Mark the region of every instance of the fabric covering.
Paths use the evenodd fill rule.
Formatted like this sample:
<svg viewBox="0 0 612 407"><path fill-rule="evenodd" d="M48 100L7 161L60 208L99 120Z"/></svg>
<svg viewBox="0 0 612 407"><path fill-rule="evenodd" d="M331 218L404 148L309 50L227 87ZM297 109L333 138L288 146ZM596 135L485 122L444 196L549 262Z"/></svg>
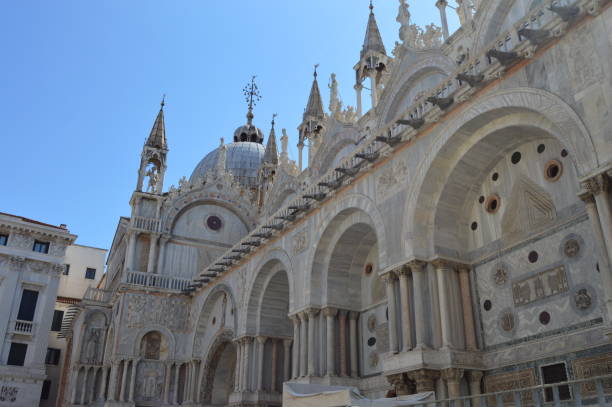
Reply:
<svg viewBox="0 0 612 407"><path fill-rule="evenodd" d="M407 406L422 403L433 400L434 396L433 392L420 393L415 395L403 396L396 398L390 398L371 400L363 396L358 389L354 387L330 386L311 384L305 384L288 382L284 384L283 393L283 407L384 407Z"/></svg>

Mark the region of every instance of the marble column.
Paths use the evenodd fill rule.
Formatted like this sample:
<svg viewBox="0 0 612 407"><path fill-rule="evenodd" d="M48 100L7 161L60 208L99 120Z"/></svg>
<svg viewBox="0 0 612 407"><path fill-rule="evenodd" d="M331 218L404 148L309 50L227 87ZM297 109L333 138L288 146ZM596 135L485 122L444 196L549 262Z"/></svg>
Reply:
<svg viewBox="0 0 612 407"><path fill-rule="evenodd" d="M449 35L448 22L446 12L446 8L448 4L449 3L445 0L438 0L435 5L439 9L441 21L442 29L444 40L448 39Z"/></svg>
<svg viewBox="0 0 612 407"><path fill-rule="evenodd" d="M474 318L470 285L470 278L469 276L470 270L469 266L465 266L461 265L458 270L462 301L463 321L465 336L466 349L469 351L473 351L477 350L477 345Z"/></svg>
<svg viewBox="0 0 612 407"><path fill-rule="evenodd" d="M372 108L376 108L378 101L378 91L377 87L378 85L377 76L378 72L374 69L372 69L370 74L371 94L371 104Z"/></svg>
<svg viewBox="0 0 612 407"><path fill-rule="evenodd" d="M180 369L182 364L180 363L175 363L175 367L174 369L175 373L174 380L174 389L173 400L173 404L177 404L178 403L179 383Z"/></svg>
<svg viewBox="0 0 612 407"><path fill-rule="evenodd" d="M236 362L235 369L234 390L236 393L241 391L241 376L242 360L242 347L241 340L237 339L234 341L236 348Z"/></svg>
<svg viewBox="0 0 612 407"><path fill-rule="evenodd" d="M436 268L438 287L438 293L442 335L442 348L452 348L452 343L451 307L448 286L448 280L453 270L452 264L445 260L439 259L433 262L433 263Z"/></svg>
<svg viewBox="0 0 612 407"><path fill-rule="evenodd" d="M351 311L349 314L349 325L350 359L350 371L351 377L355 378L359 377L358 355L357 342L358 336L357 321L359 317L359 312Z"/></svg>
<svg viewBox="0 0 612 407"><path fill-rule="evenodd" d="M291 315L290 318L293 324L293 336L292 359L292 378L298 378L300 375L299 365L300 353L300 318L296 315ZM288 357L286 353L285 358Z"/></svg>
<svg viewBox="0 0 612 407"><path fill-rule="evenodd" d="M354 87L354 88L356 92L356 105L357 103L356 110L357 116L360 117L362 116L362 92L363 86L359 83L357 83Z"/></svg>
<svg viewBox="0 0 612 407"><path fill-rule="evenodd" d="M102 377L100 387L101 385L101 387L99 391L98 400L104 400L106 399L106 395L105 393L106 389L106 385L108 378L108 368L103 366L102 371Z"/></svg>
<svg viewBox="0 0 612 407"><path fill-rule="evenodd" d="M243 372L243 380L242 378L243 386L243 390L247 392L252 390L249 372L250 362L250 357L253 341L253 337L243 337L244 344L243 363L244 363Z"/></svg>
<svg viewBox="0 0 612 407"><path fill-rule="evenodd" d="M417 393L435 391L435 381L440 375L439 371L432 370L426 369L420 369L412 372L408 372L407 375L411 380L415 382L416 386Z"/></svg>
<svg viewBox="0 0 612 407"><path fill-rule="evenodd" d="M315 350L316 342L315 334L316 324L316 318L320 311L320 310L315 308L311 308L307 310L308 316L308 376L316 376L316 354Z"/></svg>
<svg viewBox="0 0 612 407"><path fill-rule="evenodd" d="M300 319L300 364L300 377L305 377L307 374L307 346L308 348L307 339L308 317L306 312L300 312L298 315Z"/></svg>
<svg viewBox="0 0 612 407"><path fill-rule="evenodd" d="M264 336L257 336L257 353L258 357L257 366L257 391L263 391L264 363L264 356L265 344L268 338Z"/></svg>
<svg viewBox="0 0 612 407"><path fill-rule="evenodd" d="M442 370L442 378L446 381L448 390L448 397L451 399L456 399L461 397L461 390L460 383L462 378L464 374L464 369L450 368ZM456 400L455 406L460 407L464 404L461 400Z"/></svg>
<svg viewBox="0 0 612 407"><path fill-rule="evenodd" d="M147 272L150 273L154 273L155 271L155 261L157 257L157 245L159 238L159 234L150 234L149 251L149 253L147 265Z"/></svg>
<svg viewBox="0 0 612 407"><path fill-rule="evenodd" d="M127 384L127 376L128 360L124 360L123 363L123 370L121 384L119 401L126 401L126 395L125 395Z"/></svg>
<svg viewBox="0 0 612 407"><path fill-rule="evenodd" d="M76 397L77 399L78 381L80 367L77 364L73 372L72 386L72 390L71 394L70 401L73 405L77 403Z"/></svg>
<svg viewBox="0 0 612 407"><path fill-rule="evenodd" d="M426 283L426 263L418 260L413 260L408 264L412 272L413 282L414 309L415 317L414 321L415 325L416 346L413 348L423 350L428 348L426 344L427 330L426 321L431 319L426 314L426 304L427 298L424 294L424 287Z"/></svg>
<svg viewBox="0 0 612 407"><path fill-rule="evenodd" d="M346 341L347 343L346 320L348 311L344 310L339 310L338 315L339 337L339 350L340 354L339 359L340 366L339 367L339 374L344 377L348 375L347 363L348 365Z"/></svg>
<svg viewBox="0 0 612 407"><path fill-rule="evenodd" d="M188 403L191 401L191 393L190 395L191 387L192 375L193 371L193 367L191 361L185 363L185 379L183 387L183 404Z"/></svg>
<svg viewBox="0 0 612 407"><path fill-rule="evenodd" d="M324 315L326 318L326 358L327 370L326 372L327 376L336 376L335 367L335 349L336 345L335 336L335 325L336 327L335 319L338 312L337 308L328 307L323 310Z"/></svg>
<svg viewBox="0 0 612 407"><path fill-rule="evenodd" d="M89 369L88 367L84 367L83 372L84 370L83 377L83 381L81 391L80 404L84 405L85 403L87 392L88 394L87 388L87 384L89 373Z"/></svg>
<svg viewBox="0 0 612 407"><path fill-rule="evenodd" d="M170 383L172 370L172 363L170 362L166 362L165 367L164 389L163 390L163 400L165 404L168 404L169 400L170 387Z"/></svg>
<svg viewBox="0 0 612 407"><path fill-rule="evenodd" d="M125 267L124 265L126 271L134 271L134 261L136 245L137 238L139 234L133 230L128 232L128 245L126 257L125 262Z"/></svg>
<svg viewBox="0 0 612 407"><path fill-rule="evenodd" d="M412 343L412 328L410 302L410 284L409 277L410 269L407 267L403 267L398 271L400 287L401 318L402 328L402 352L408 352L413 348Z"/></svg>
<svg viewBox="0 0 612 407"><path fill-rule="evenodd" d="M612 213L611 204L609 196L609 192L610 180L606 174L599 174L583 183L583 187L594 196L596 206L599 217L601 228L609 262L612 264Z"/></svg>
<svg viewBox="0 0 612 407"><path fill-rule="evenodd" d="M388 308L389 330L389 349L391 353L398 353L398 348L396 302L395 286L396 276L394 272L390 271L382 275L385 282L387 298Z"/></svg>
<svg viewBox="0 0 612 407"><path fill-rule="evenodd" d="M131 361L131 375L130 380L129 401L133 403L134 399L135 386L136 378L137 366L139 361L138 359L134 359L132 360Z"/></svg>
<svg viewBox="0 0 612 407"><path fill-rule="evenodd" d="M283 357L283 368L284 366L283 375L283 382L289 381L291 377L291 370L290 372L291 362L290 355L292 340L290 339L284 339L283 342L284 347L283 352L284 350Z"/></svg>
<svg viewBox="0 0 612 407"><path fill-rule="evenodd" d="M201 401L201 390L203 378L204 374L205 366L204 360L200 359L198 365L199 366L197 378L195 385L195 399L196 403L200 403Z"/></svg>
<svg viewBox="0 0 612 407"><path fill-rule="evenodd" d="M118 372L117 369L117 362L115 361L111 361L110 373L109 382L108 396L107 397L108 401L116 401L116 394L117 388L116 390Z"/></svg>
<svg viewBox="0 0 612 407"><path fill-rule="evenodd" d="M481 395L481 383L483 376L483 371L476 371L474 370L469 372L469 379L470 395L473 397ZM474 407L480 407L480 398L474 398L471 405Z"/></svg>
<svg viewBox="0 0 612 407"><path fill-rule="evenodd" d="M170 238L170 236L166 235L162 235L159 240L159 246L158 257L156 265L157 265L157 269L155 270L157 274L163 274L163 270L165 257L165 251L166 245Z"/></svg>
<svg viewBox="0 0 612 407"><path fill-rule="evenodd" d="M272 350L271 365L272 363L271 370L271 377L270 388L271 392L276 392L276 387L278 372L278 339L274 338L272 340L272 347L271 352Z"/></svg>

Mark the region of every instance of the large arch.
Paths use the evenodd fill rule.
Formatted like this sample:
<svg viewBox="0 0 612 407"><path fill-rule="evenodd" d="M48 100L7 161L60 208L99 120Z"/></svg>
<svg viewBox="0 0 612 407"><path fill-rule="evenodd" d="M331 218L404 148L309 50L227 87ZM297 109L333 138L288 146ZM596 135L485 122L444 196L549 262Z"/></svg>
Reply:
<svg viewBox="0 0 612 407"><path fill-rule="evenodd" d="M229 404L229 397L234 388L235 371L237 364L237 354L236 347L233 342L234 336L234 330L226 329L219 332L214 338L206 353L205 365L207 374L203 377L203 381L197 389L200 393L200 399L203 405L216 405L223 406Z"/></svg>
<svg viewBox="0 0 612 407"><path fill-rule="evenodd" d="M378 211L370 200L361 195L354 194L347 197L336 206L335 210L329 212L327 217L321 222L316 234L315 241L319 242L309 261L305 281L307 289L307 304L323 306L329 302L328 293L328 282L329 265L341 261L341 257L335 257L341 252L334 252L339 243L344 247L344 243L359 238L359 244L371 245L374 241L378 245L376 262L380 270L386 266L386 239L383 222Z"/></svg>
<svg viewBox="0 0 612 407"><path fill-rule="evenodd" d="M486 97L452 120L437 132L438 136L429 148L411 180L406 207L407 219L412 220L404 225L405 248L407 256L414 256L426 258L434 254L434 225L435 207L440 198L446 180L465 152L469 150L490 134L514 127L531 128L531 132L518 134L525 142L530 137L546 135L557 140L570 151L571 158L579 176L587 174L598 166L598 157L589 133L577 114L558 97L548 92L525 88L518 88L496 92ZM475 182L485 164L478 168L478 162L511 147L512 143L520 140L499 137L491 144L480 144L479 153L473 155L473 162L464 171Z"/></svg>
<svg viewBox="0 0 612 407"><path fill-rule="evenodd" d="M133 349L134 355L141 355L141 345L144 337L152 332L158 332L162 335L164 344L166 345L164 350L160 353L160 360L173 359L176 354L176 341L172 332L166 327L161 325L153 324L139 330L136 336L133 345Z"/></svg>
<svg viewBox="0 0 612 407"><path fill-rule="evenodd" d="M220 321L219 326L211 329L219 330L230 329L234 331L238 328L238 315L235 298L233 292L230 287L225 284L218 284L206 296L197 320L198 321L194 332L192 351L194 357L202 357L203 355L206 343L206 333L211 327L207 324L218 302L226 298L226 307L229 307L229 313L231 317L231 324L224 324L224 321ZM227 314L227 309L225 313Z"/></svg>

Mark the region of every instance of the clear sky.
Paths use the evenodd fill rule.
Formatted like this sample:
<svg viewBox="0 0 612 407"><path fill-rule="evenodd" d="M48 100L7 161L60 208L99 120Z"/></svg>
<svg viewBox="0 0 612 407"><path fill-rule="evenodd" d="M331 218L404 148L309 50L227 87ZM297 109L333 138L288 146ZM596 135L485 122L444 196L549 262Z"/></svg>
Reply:
<svg viewBox="0 0 612 407"><path fill-rule="evenodd" d="M272 113L278 113L277 128L289 129L291 155L296 156L297 128L311 87L313 64L320 63L319 78L324 101L328 103L327 81L331 72L336 72L344 105L354 105L354 65L358 60L369 11L367 0L169 0L21 0L4 2L0 16L1 63L0 68L0 104L2 165L0 210L54 224L66 223L72 233L79 235L77 243L109 249L119 216L130 216L129 198L135 187L141 149L156 116L162 94L166 94L166 128L170 151L164 188L189 175L205 154L218 146L220 136L230 142L234 130L245 122L246 105L241 90L254 74L264 98L255 109L255 124L268 135ZM389 54L398 38L397 0L375 0L375 13ZM409 0L413 21L422 26L440 20L434 0ZM457 25L453 10L449 10L452 28Z"/></svg>

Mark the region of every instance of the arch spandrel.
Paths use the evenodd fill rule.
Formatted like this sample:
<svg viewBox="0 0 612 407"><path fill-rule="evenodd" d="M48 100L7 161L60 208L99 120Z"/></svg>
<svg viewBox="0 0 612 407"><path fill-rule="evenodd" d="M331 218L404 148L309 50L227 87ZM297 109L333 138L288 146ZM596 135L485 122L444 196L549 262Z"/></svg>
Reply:
<svg viewBox="0 0 612 407"><path fill-rule="evenodd" d="M462 154L492 132L514 124L537 129L544 134L556 139L569 150L578 176L584 176L597 167L599 161L590 135L579 116L563 101L557 96L545 91L528 88L516 88L496 92L484 98L461 115L454 118L436 132L437 136L429 147L411 180L406 201L406 219L412 220L404 225L404 234L406 256L421 256L426 258L434 254L433 234L435 206L439 198L446 179L452 168L461 158Z"/></svg>

